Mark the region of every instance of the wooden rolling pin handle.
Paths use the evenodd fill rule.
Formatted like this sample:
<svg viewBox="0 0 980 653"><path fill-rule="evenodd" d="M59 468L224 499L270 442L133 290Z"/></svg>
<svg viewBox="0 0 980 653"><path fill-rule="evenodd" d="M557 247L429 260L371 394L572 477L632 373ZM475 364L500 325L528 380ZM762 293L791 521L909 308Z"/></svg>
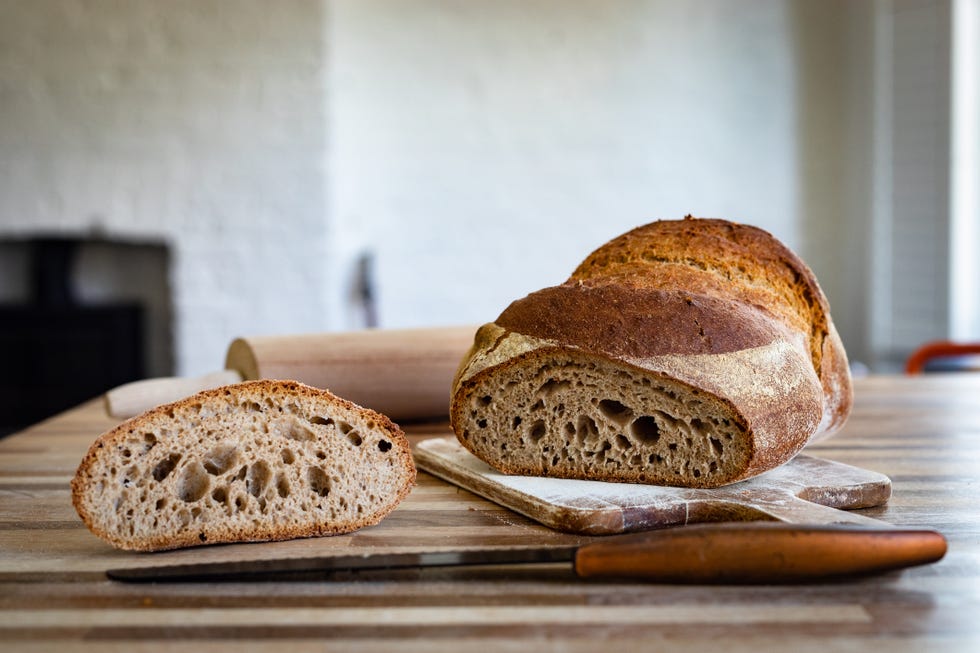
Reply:
<svg viewBox="0 0 980 653"><path fill-rule="evenodd" d="M804 582L877 573L938 561L946 554L946 540L940 533L930 530L875 529L832 526L807 526L775 522L737 523L701 524L620 536L580 547L576 553L575 570L580 577L625 578L668 583L742 583L746 584Z"/></svg>
<svg viewBox="0 0 980 653"><path fill-rule="evenodd" d="M242 375L236 370L223 370L196 377L177 377L155 378L131 382L109 390L104 396L106 412L109 416L119 419L127 419L159 405L169 403L204 390L242 381Z"/></svg>
<svg viewBox="0 0 980 653"><path fill-rule="evenodd" d="M390 330L376 329L347 332L240 338L232 342L226 355L226 370L195 378L150 379L124 385L109 391L105 397L108 415L121 419L131 417L160 404L172 402L202 390L244 380L262 379L290 379L328 390L341 397L383 413L395 420L445 418L448 414L452 381L459 363L472 345L477 326L459 326Z"/></svg>
<svg viewBox="0 0 980 653"><path fill-rule="evenodd" d="M330 391L355 403L378 411L397 421L416 419L443 418L448 416L452 382L459 364L473 343L476 325L404 329L372 329L350 332L240 338L230 344L224 367L240 371L245 379L267 378L292 379Z"/></svg>

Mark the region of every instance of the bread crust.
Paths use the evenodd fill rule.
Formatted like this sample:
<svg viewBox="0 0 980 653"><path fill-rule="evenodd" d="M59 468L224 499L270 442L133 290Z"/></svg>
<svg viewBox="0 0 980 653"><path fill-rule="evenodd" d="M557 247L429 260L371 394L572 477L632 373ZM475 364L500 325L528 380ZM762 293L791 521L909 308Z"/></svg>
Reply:
<svg viewBox="0 0 980 653"><path fill-rule="evenodd" d="M358 406L327 391L289 380L258 380L207 390L178 401L159 406L124 422L98 437L85 454L71 483L73 505L87 527L96 535L116 547L129 550L152 551L218 543L279 540L346 533L377 523L390 513L410 492L416 480L416 472L408 441L401 429L386 416ZM188 460L202 457L190 447L191 434L207 441L207 435L180 430L180 423L196 412L203 416L195 422L205 424L209 409L247 405L272 411L286 405L300 415L328 415L371 425L373 435L382 437L398 482L373 510L360 515L336 520L316 519L312 513L304 519L283 519L283 515L267 514L256 520L216 520L200 523L193 520L181 530L137 536L123 532L108 514L113 512L110 504L123 481L121 475L109 477L104 470L128 464L146 470L154 461L150 450L159 447L159 451L175 450ZM321 444L325 435L311 426L309 442L289 441L290 455L302 459L304 446ZM140 438L153 437L145 451L137 451ZM171 487L166 497L179 503ZM117 461L115 457L120 450L129 454ZM247 438L243 433L241 443L245 447Z"/></svg>
<svg viewBox="0 0 980 653"><path fill-rule="evenodd" d="M462 444L502 472L636 481L638 476L633 469L577 471L549 468L547 464L500 462L498 454L480 449L470 438L473 392L490 377L511 375L515 367L565 351L628 367L634 374L668 378L727 403L748 436L749 453L743 466L712 477L668 479L667 484L709 487L754 476L791 459L811 438L833 432L842 425L850 409L852 393L846 355L830 317L827 301L809 268L793 253L764 230L725 221L687 218L679 221L661 221L640 227L607 243L588 256L564 284L539 291L509 305L494 323L481 327L455 378L450 420Z"/></svg>
<svg viewBox="0 0 980 653"><path fill-rule="evenodd" d="M687 216L684 220L662 220L638 227L608 242L590 254L571 275L570 280L594 279L613 284L627 279L630 284L677 289L711 297L725 297L758 307L770 313L786 326L805 335L807 349L824 390L825 408L818 435L825 436L837 431L847 419L853 402L853 392L846 353L831 319L829 304L814 274L798 256L768 232L757 227L723 220Z"/></svg>

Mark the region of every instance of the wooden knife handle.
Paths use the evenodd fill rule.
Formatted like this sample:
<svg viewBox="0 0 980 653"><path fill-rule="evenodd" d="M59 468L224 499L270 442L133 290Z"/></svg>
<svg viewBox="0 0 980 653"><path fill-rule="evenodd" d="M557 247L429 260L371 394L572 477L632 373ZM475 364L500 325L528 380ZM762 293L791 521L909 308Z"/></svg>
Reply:
<svg viewBox="0 0 980 653"><path fill-rule="evenodd" d="M575 570L581 577L630 578L669 583L743 583L747 584L803 582L877 573L938 561L946 552L946 540L940 533L930 530L875 529L829 526L806 526L775 522L736 523L700 524L619 536L580 547L575 556Z"/></svg>

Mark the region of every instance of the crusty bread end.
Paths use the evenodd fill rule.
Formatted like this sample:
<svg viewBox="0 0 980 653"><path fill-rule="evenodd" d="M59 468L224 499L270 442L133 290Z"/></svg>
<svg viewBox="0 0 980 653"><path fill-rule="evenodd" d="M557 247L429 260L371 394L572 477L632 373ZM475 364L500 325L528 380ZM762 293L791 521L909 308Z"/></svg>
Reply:
<svg viewBox="0 0 980 653"><path fill-rule="evenodd" d="M125 422L97 438L84 457L71 484L74 507L92 532L120 549L149 551L225 542L260 541L345 533L379 522L409 493L417 476L407 439L397 425L381 414L355 405L328 392L291 381L260 380L208 390L179 401L156 408Z"/></svg>

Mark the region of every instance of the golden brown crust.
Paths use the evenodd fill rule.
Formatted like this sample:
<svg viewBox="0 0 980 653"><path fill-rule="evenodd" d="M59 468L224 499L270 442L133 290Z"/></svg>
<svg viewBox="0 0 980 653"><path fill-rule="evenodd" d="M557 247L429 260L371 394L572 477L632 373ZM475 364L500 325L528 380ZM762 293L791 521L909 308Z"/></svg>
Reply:
<svg viewBox="0 0 980 653"><path fill-rule="evenodd" d="M85 454L71 483L73 505L88 528L96 535L117 547L131 550L150 551L226 542L262 541L347 533L378 522L388 514L408 495L415 482L416 472L408 441L401 429L386 416L358 406L328 392L293 381L259 380L204 391L187 398L152 409L123 423L100 436ZM139 482L134 473L137 467L145 473L167 451L174 451L187 459L201 459L202 451L195 451L198 442L204 447L223 444L209 441L201 428L180 429L188 419L197 424L205 423L210 410L228 411L235 418L245 411L238 408L245 405L272 412L284 406L299 415L312 411L324 422L323 414L368 424L373 434L383 438L398 480L390 495L375 504L376 509L363 514L335 519L315 519L313 515L263 514L258 519L193 521L176 531L132 535L121 530L111 504L120 494L120 485ZM290 455L303 462L304 446L322 444L323 434L311 425L297 442L295 434L287 435ZM134 479L123 478L116 468L132 464ZM245 495L243 484L242 500L262 499L254 489L251 498ZM175 501L173 487L162 494L165 499ZM117 465L115 457L119 451L126 452ZM242 431L242 444L251 436ZM216 484L217 476L208 480ZM355 468L347 472L361 473ZM111 467L113 475L105 473Z"/></svg>
<svg viewBox="0 0 980 653"><path fill-rule="evenodd" d="M811 271L795 254L762 229L724 221L687 218L679 221L662 221L639 227L607 243L588 256L564 285L541 290L511 304L494 323L480 328L471 351L461 364L454 385L451 421L463 445L478 450L463 434L476 413L482 422L489 418L471 395L487 378L514 376L515 367L528 361L553 359L556 351L576 352L634 369L637 376L665 377L716 397L733 408L731 418L749 434L744 446L751 450L742 469L726 470L727 477L683 479L678 484L705 487L714 482L746 478L783 463L797 453L812 436L832 432L842 425L850 410L852 393L846 355L830 317L828 304ZM569 476L569 471L491 459L495 454L477 454L502 471ZM603 476L604 480L636 480L630 469ZM592 470L589 477L597 478L607 472Z"/></svg>
<svg viewBox="0 0 980 653"><path fill-rule="evenodd" d="M760 316L759 310L743 303L672 288L665 289L633 284L631 280L613 283L590 282L572 282L541 290L511 304L496 320L496 324L505 329L615 357L645 357L667 355L719 354L766 345L786 333L774 321ZM561 319L572 315L575 319Z"/></svg>
<svg viewBox="0 0 980 653"><path fill-rule="evenodd" d="M610 241L590 254L571 276L571 280L628 275L638 283L649 283L661 287L676 287L694 292L717 293L719 281L725 286L725 295L762 306L799 326L806 325L815 341L810 347L815 369L819 369L822 343L827 331L828 304L812 272L795 254L767 232L756 227L715 219L696 219L689 217L678 221L659 221L639 227Z"/></svg>
<svg viewBox="0 0 980 653"><path fill-rule="evenodd" d="M831 321L829 305L813 273L798 256L769 233L757 227L716 219L693 218L689 216L683 220L662 220L638 227L608 242L590 254L571 275L570 280L598 279L612 284L626 279L635 284L650 284L659 288L673 288L714 297L726 297L767 310L789 327L806 335L808 351L827 398L826 414L822 432L837 431L849 414L853 396L846 354Z"/></svg>

